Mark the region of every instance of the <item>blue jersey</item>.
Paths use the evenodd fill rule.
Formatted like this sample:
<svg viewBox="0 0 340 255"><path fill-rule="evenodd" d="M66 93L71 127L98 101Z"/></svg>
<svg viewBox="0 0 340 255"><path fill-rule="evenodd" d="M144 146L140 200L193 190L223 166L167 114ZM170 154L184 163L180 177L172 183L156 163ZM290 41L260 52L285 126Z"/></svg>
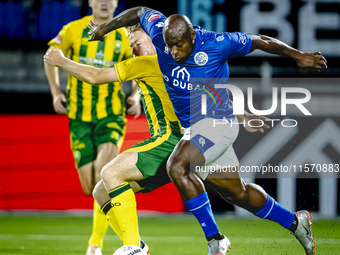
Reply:
<svg viewBox="0 0 340 255"><path fill-rule="evenodd" d="M221 118L225 117L230 121L234 120L232 103L229 99L229 95L227 89L223 88L215 88L215 84L228 84L229 70L227 59L236 56L243 56L249 53L251 45L251 40L248 34L239 32L233 33L219 33L207 31L202 28L195 26L196 36L195 48L188 59L184 64L177 63L173 58L163 39L162 33L164 22L167 18L161 13L154 10L149 10L144 13L140 19L140 23L145 32L151 37L153 43L156 47L159 65L163 74L163 78L169 97L173 104L175 112L183 127L188 127L201 119L205 117Z"/></svg>

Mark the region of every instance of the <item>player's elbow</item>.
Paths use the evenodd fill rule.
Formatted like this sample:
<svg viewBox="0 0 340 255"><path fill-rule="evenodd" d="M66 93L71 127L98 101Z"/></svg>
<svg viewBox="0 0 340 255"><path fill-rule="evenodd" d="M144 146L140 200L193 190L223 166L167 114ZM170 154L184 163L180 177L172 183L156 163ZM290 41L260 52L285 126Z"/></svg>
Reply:
<svg viewBox="0 0 340 255"><path fill-rule="evenodd" d="M252 42L250 51L248 52L250 53L258 49L264 51L266 51L266 47L267 49L269 45L270 38L266 36L258 34L251 34L250 37Z"/></svg>
<svg viewBox="0 0 340 255"><path fill-rule="evenodd" d="M101 82L101 80L102 70L100 69L96 69L92 72L87 73L87 76L85 77L85 81L90 84L100 84L104 82Z"/></svg>
<svg viewBox="0 0 340 255"><path fill-rule="evenodd" d="M144 13L145 12L149 10L153 10L151 8L143 6L139 6L137 11L137 15L140 19L141 17Z"/></svg>

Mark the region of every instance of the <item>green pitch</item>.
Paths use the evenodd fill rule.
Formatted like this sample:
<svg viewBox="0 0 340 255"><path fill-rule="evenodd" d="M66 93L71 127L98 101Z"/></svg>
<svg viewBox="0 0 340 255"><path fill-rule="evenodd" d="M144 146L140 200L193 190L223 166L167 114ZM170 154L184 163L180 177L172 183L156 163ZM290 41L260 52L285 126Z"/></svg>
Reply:
<svg viewBox="0 0 340 255"><path fill-rule="evenodd" d="M74 216L58 214L29 214L25 216L16 216L0 215L0 255L84 255L87 247L87 242L91 232L92 217L86 216ZM252 255L280 254L285 255L305 255L302 247L289 232L276 224L265 220L237 218L230 216L217 216L217 222L221 231L231 240L232 248L229 254ZM161 216L139 217L140 232L143 239L149 246L151 255L207 255L207 246L203 233L194 217L190 215L161 215ZM331 221L321 220L313 222L313 232L316 238L316 255L340 255L340 220ZM122 245L120 241L110 228L104 243L103 255L112 255L115 250Z"/></svg>

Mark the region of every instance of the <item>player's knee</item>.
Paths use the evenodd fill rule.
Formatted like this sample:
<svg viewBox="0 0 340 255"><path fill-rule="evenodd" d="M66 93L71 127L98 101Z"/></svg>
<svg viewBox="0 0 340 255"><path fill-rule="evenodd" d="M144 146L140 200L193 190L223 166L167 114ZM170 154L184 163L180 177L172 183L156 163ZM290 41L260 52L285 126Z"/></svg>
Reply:
<svg viewBox="0 0 340 255"><path fill-rule="evenodd" d="M169 158L169 159L167 163L167 172L169 176L172 180L176 180L184 177L187 175L189 170L186 168L186 164L178 157Z"/></svg>
<svg viewBox="0 0 340 255"><path fill-rule="evenodd" d="M93 198L97 201L96 196L97 198L99 194L98 190L98 186L97 188L98 184L97 184L94 188L92 192L92 194Z"/></svg>
<svg viewBox="0 0 340 255"><path fill-rule="evenodd" d="M101 179L105 182L109 178L112 166L111 162L110 162L106 164L102 169L100 173L100 175Z"/></svg>
<svg viewBox="0 0 340 255"><path fill-rule="evenodd" d="M92 196L93 189L94 189L93 185L92 185L88 183L89 184L82 184L82 188L85 195L88 196Z"/></svg>
<svg viewBox="0 0 340 255"><path fill-rule="evenodd" d="M102 181L99 181L94 188L92 194L93 198L96 200L99 205L101 205L102 204L103 196L107 195L105 188ZM104 202L106 202L105 200Z"/></svg>

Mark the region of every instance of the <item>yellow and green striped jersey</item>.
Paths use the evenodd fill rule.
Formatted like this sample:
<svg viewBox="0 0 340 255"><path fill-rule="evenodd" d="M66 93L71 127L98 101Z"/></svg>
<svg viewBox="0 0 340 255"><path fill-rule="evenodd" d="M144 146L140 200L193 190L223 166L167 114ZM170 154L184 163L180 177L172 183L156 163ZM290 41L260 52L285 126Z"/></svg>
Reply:
<svg viewBox="0 0 340 255"><path fill-rule="evenodd" d="M94 66L100 68L108 68L112 67L118 62L132 57L132 50L128 38L126 28L121 28L112 32L106 36L104 42L88 42L88 34L89 30L86 26L89 22L89 20L93 20L93 16L88 16L70 23L64 26L57 36L47 44L54 48L58 48L73 61ZM79 80L72 76L69 76L67 87L67 109L69 118L81 120L85 122L92 122L110 115L120 115L125 116L125 95L122 90L122 84L119 82L110 83L99 86L95 86Z"/></svg>
<svg viewBox="0 0 340 255"><path fill-rule="evenodd" d="M162 74L158 64L157 55L150 56L142 56L130 59L119 63L114 66L116 71L119 82L135 79L139 86L139 91L150 130L151 136L158 135L164 129L170 130L173 134L178 135L183 134L180 123L176 115L171 101L170 100L164 84Z"/></svg>

